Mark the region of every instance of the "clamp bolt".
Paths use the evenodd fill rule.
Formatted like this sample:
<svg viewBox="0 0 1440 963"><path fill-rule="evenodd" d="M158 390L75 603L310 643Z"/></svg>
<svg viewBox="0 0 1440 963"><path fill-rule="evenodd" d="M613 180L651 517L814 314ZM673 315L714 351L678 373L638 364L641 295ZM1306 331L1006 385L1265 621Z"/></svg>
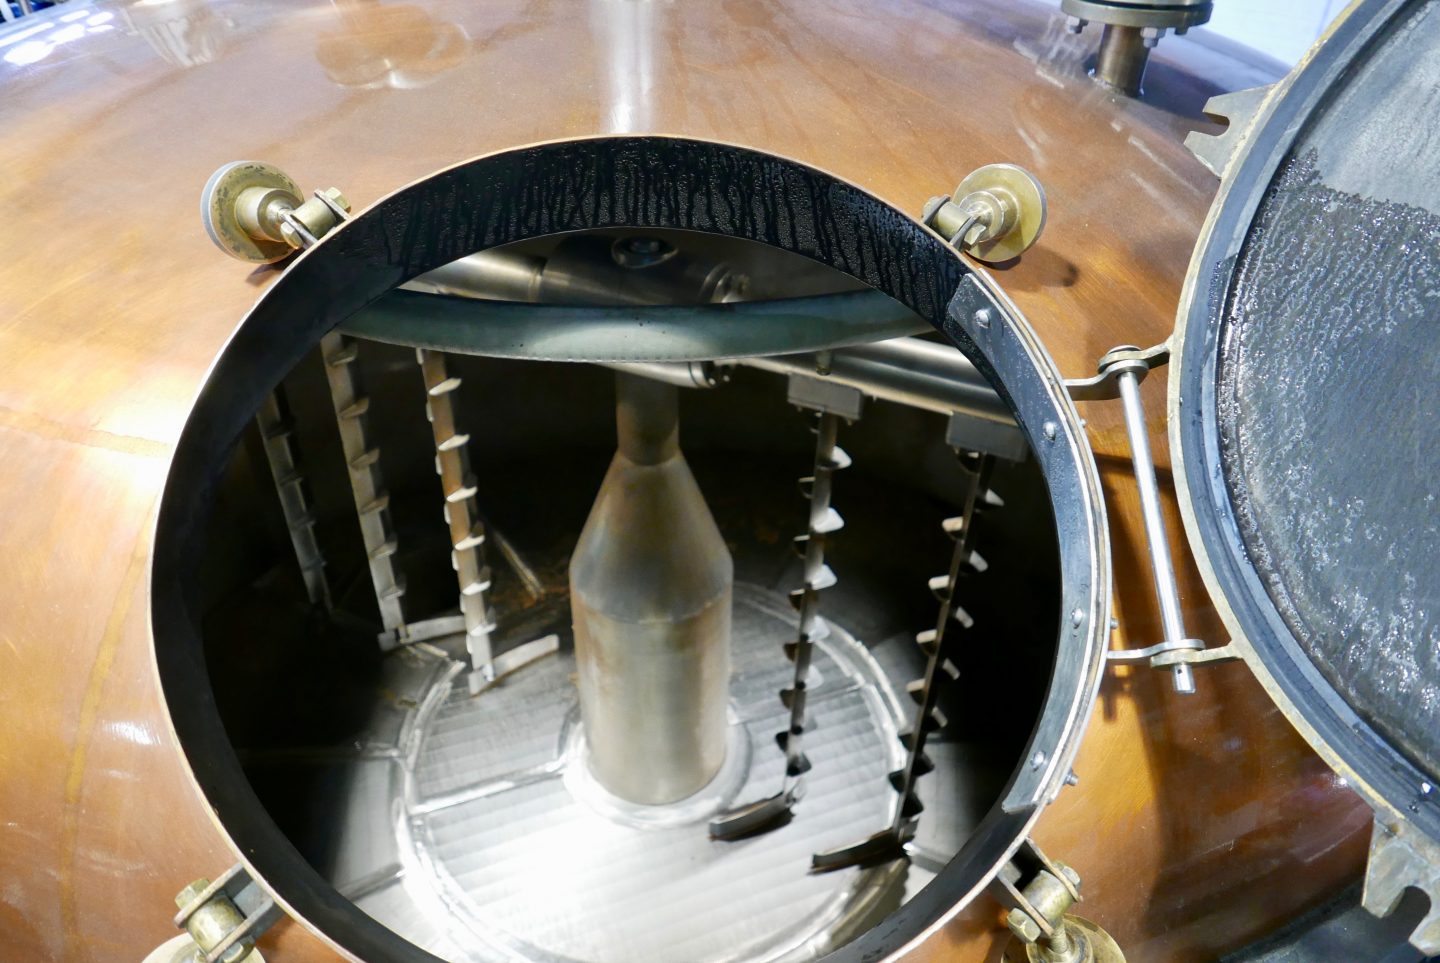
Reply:
<svg viewBox="0 0 1440 963"><path fill-rule="evenodd" d="M224 165L212 175L202 192L202 221L213 242L230 256L253 263L272 263L314 243L344 220L351 204L338 187L316 192L307 200L294 180L275 166L256 161L239 161Z"/></svg>
<svg viewBox="0 0 1440 963"><path fill-rule="evenodd" d="M175 896L176 907L186 914L184 928L199 949L198 959L202 960L232 932L245 922L245 917L224 890L215 892L201 905L191 910L191 906L211 887L211 881L204 877L191 882ZM232 944L216 963L239 963L246 958L254 947L254 937L247 937Z"/></svg>
<svg viewBox="0 0 1440 963"><path fill-rule="evenodd" d="M1036 242L1044 228L1047 207L1043 188L1033 175L1014 164L991 164L978 169L966 177L951 195L931 198L922 211L922 220L954 246L980 261L999 264L1019 256Z"/></svg>

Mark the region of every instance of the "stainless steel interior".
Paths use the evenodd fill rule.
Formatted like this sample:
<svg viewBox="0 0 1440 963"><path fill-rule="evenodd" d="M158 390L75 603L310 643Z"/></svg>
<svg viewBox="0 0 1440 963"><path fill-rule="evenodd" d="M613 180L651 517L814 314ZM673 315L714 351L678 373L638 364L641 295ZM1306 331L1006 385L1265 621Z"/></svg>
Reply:
<svg viewBox="0 0 1440 963"><path fill-rule="evenodd" d="M1053 665L1059 592L1055 537L1042 478L984 384L944 377L969 365L951 345L912 337L868 346L832 380L804 375L807 353L706 367L705 388L675 388L664 365L631 367L446 355L454 410L437 416L432 369L416 364L414 349L353 338L349 407L364 395L366 443L380 451L394 578L404 595L380 596L347 470L325 343L288 376L225 470L206 557L206 658L226 727L261 801L313 866L359 908L418 947L448 960L798 960L819 958L865 931L928 884L1000 795L1032 731ZM686 695L649 720L635 688L607 696L600 750L621 761L599 766L581 714L586 667L576 663L575 619L613 596L646 591L658 570L671 605L718 551L725 556L728 674L711 693L696 688L687 663L670 664L660 689ZM932 578L952 561L946 530L979 464L989 467L958 602L974 627L952 651L959 682L939 697L945 726L927 741L933 771L914 781L921 811L905 859L870 859L822 873L813 860L914 816L886 774L903 770L914 707L905 686L925 672L927 655L915 636L935 624ZM827 417L853 463L830 482L823 510L845 524L823 538L833 585L813 594L825 626L804 669L804 784L775 734L790 731L794 667L786 652L803 620L807 562L791 543L807 526L815 435ZM457 583L441 505L457 505L431 439L438 418L466 435L473 505L488 534L484 632L495 678L472 667L477 647L455 602ZM673 234L661 242L722 265L749 298L859 294L843 275L779 252ZM794 783L789 817L731 840L712 835L714 820ZM607 482L650 510L646 525L609 525L601 484L615 448L618 393L623 471ZM323 578L308 564L273 456L281 435L314 547L324 546ZM660 671L631 644L638 625L611 627L604 661L629 657L606 681ZM672 496L632 476L682 451L699 485ZM817 411L816 391L855 404L868 370L875 384L853 420ZM737 296L691 278L668 289L678 303ZM703 759L689 736L701 708L723 720ZM386 604L403 608L413 641L381 631ZM544 265L544 254L509 251L492 263ZM618 241L589 237L567 247L602 254ZM644 568L644 543L667 546L664 564ZM665 788L659 797L628 791L631 776ZM1001 455L953 447L968 434ZM711 513L718 544L691 524Z"/></svg>

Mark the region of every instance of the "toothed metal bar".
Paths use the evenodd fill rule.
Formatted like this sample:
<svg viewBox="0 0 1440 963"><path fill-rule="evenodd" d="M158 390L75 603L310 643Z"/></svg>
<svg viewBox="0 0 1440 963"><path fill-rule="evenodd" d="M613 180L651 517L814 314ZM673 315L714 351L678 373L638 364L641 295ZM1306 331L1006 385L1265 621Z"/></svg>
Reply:
<svg viewBox="0 0 1440 963"><path fill-rule="evenodd" d="M436 450L436 466L444 495L444 515L449 527L452 547L452 565L458 577L460 607L465 626L467 651L473 668L487 683L495 678L494 659L491 636L496 628L485 595L491 584L491 574L484 557L485 530L475 506L476 487L470 471L467 448L468 436L457 429L453 399L454 393L461 385L461 379L448 373L445 354L418 348L416 353L427 393L427 415L431 423Z"/></svg>
<svg viewBox="0 0 1440 963"><path fill-rule="evenodd" d="M907 692L917 704L912 727L900 735L907 754L905 764L887 777L900 798L889 827L855 844L812 856L812 872L827 872L858 865L874 865L904 856L904 847L914 836L922 806L915 792L916 781L935 767L923 750L929 735L943 727L946 720L936 704L939 692L945 684L958 678L958 669L948 657L948 641L953 640L953 622L967 629L973 625L969 615L954 601L959 578L967 571L983 571L985 562L971 547L971 533L978 504L1001 504L988 490L988 482L994 460L990 455L976 455L978 463L973 470L966 468L967 479L960 514L941 523L944 531L956 541L948 573L930 580L929 586L940 601L935 628L917 634L916 641L927 660L925 676L908 684Z"/></svg>
<svg viewBox="0 0 1440 963"><path fill-rule="evenodd" d="M937 713L936 701L941 688L958 677L958 670L946 654L954 623L969 629L972 619L955 601L959 578L967 571L984 571L984 562L971 546L977 501L987 489L994 458L982 454L974 471L970 471L961 513L942 525L955 541L950 568L942 583L933 579L931 585L940 603L935 628L916 637L927 657L926 674L907 688L917 703L913 726L901 738L908 751L905 766L890 775L890 781L901 798L889 831L901 842L913 836L915 820L922 808L914 791L917 779L934 768L924 750L929 734L943 725L943 717Z"/></svg>
<svg viewBox="0 0 1440 963"><path fill-rule="evenodd" d="M806 688L814 642L829 633L819 613L819 592L836 584L835 576L824 562L826 537L843 528L843 521L831 504L834 472L849 466L849 456L836 445L839 417L828 412L818 414L815 431L817 436L814 475L800 482L809 499L809 524L802 542L804 563L802 587L791 593L799 612L799 624L794 645L789 651L794 664L792 687L781 692L782 703L790 709L790 725L776 737L786 752L787 792L810 765L802 746L806 720Z"/></svg>
<svg viewBox="0 0 1440 963"><path fill-rule="evenodd" d="M303 474L294 448L293 429L283 387L278 387L264 399L255 418L292 544L309 600L329 611L332 605L329 583L324 570L325 562L314 531L316 521L310 507Z"/></svg>
<svg viewBox="0 0 1440 963"><path fill-rule="evenodd" d="M831 504L834 473L851 465L849 456L836 445L840 416L829 412L817 413L814 475L800 480L801 491L809 499L809 518L806 533L795 540L804 560L802 586L790 594L799 614L796 638L784 648L794 667L791 686L779 692L782 704L790 711L789 726L775 737L787 760L781 791L774 796L728 812L711 822L711 835L723 839L740 838L781 824L802 792L801 777L812 767L803 750L803 736L806 729L807 688L814 643L829 635L829 627L819 613L819 593L837 583L835 574L824 562L825 538L843 528L843 520Z"/></svg>
<svg viewBox="0 0 1440 963"><path fill-rule="evenodd" d="M330 391L371 576L384 629L382 646L392 646L406 639L406 631L402 598L405 592L404 581L395 568L393 557L397 547L388 512L389 499L380 471L379 450L370 443L367 413L370 400L364 395L356 366L359 346L353 341L336 331L321 338L320 349Z"/></svg>

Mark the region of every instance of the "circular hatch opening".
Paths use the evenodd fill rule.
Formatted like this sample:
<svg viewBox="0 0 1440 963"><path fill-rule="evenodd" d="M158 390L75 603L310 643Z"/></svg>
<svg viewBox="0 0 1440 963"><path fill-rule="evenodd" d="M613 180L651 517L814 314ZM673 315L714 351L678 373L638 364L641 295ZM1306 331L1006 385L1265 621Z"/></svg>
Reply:
<svg viewBox="0 0 1440 963"><path fill-rule="evenodd" d="M270 287L218 362L186 428L166 490L154 577L156 657L176 730L198 784L255 874L297 916L346 951L365 960L774 960L897 951L969 901L990 879L1060 782L1093 689L1101 608L1099 517L1077 426L1010 310L933 235L864 193L811 169L741 149L657 138L552 144L482 159L435 176L381 202L301 258ZM705 659L686 657L662 684L636 684L634 670L589 662L575 626L639 584L650 601L676 597L718 553L728 557L728 670L707 693L692 685ZM910 337L910 356L882 356L822 317L778 351L744 357L743 334L694 309L703 349L639 309L731 302L830 305L879 292L892 298L889 328L943 324L958 297L1010 341L976 345L953 320L946 336ZM952 420L931 403L955 381L858 391L843 364L857 355L881 381L924 357L963 370L956 341L1001 391L993 403L1019 415L1019 428L969 406ZM665 409L678 419L681 458L699 487L685 496L615 473L631 414ZM612 488L655 507L669 565L609 577L638 531L601 510ZM597 735L601 714L580 696L589 672L646 745L679 753L660 766L631 754L623 779L596 760L631 735ZM693 734L707 698L722 713L714 762L696 763ZM415 326L417 297L479 319L458 329ZM640 799L668 771L691 771L691 786ZM707 548L694 520L710 516L722 542ZM589 555L605 558L599 582L576 573ZM604 315L609 348L581 344ZM553 335L559 306L571 308L571 338ZM770 799L772 818L747 822L746 807ZM924 761L909 749L924 717ZM613 635L633 649L636 623ZM941 653L922 637L940 625ZM604 307L639 312L624 324ZM919 716L914 693L937 711Z"/></svg>

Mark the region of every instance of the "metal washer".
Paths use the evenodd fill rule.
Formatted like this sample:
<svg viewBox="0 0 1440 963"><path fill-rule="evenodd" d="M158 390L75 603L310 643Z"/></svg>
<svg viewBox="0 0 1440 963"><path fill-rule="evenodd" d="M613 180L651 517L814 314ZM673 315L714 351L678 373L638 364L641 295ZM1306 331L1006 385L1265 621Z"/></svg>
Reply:
<svg viewBox="0 0 1440 963"><path fill-rule="evenodd" d="M294 207L302 203L302 192L298 185L281 170L264 162L243 160L229 163L216 170L208 180L201 194L201 216L207 234L216 245L235 258L256 263L273 263L293 253L293 248L283 242L254 237L242 227L237 214L237 204L242 193L251 188L283 191L291 195Z"/></svg>

